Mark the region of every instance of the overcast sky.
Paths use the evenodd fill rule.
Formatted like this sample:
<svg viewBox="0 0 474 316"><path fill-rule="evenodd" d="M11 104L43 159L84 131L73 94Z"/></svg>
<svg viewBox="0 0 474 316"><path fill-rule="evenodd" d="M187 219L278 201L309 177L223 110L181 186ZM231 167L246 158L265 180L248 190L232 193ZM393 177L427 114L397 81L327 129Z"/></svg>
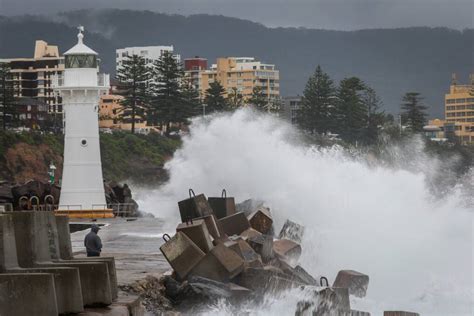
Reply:
<svg viewBox="0 0 474 316"><path fill-rule="evenodd" d="M280 26L301 26L311 28L318 28L344 30L349 30L367 28L386 28L416 26L445 26L458 29L473 28L474 0L0 0L0 15L15 15L29 13L51 14L60 11L75 9L116 7L124 9L147 10L188 15L197 13L220 14L256 21L271 27Z"/></svg>

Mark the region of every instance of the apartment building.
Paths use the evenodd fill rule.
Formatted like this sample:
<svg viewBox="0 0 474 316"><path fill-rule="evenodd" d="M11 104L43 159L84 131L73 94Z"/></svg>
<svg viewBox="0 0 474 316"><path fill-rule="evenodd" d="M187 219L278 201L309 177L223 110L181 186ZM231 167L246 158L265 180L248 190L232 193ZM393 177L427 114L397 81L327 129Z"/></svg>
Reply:
<svg viewBox="0 0 474 316"><path fill-rule="evenodd" d="M445 96L445 121L447 125L444 129L452 129L455 135L462 144L474 143L474 75L470 75L470 83L465 85L459 84L455 75L454 74L452 80L449 92Z"/></svg>
<svg viewBox="0 0 474 316"><path fill-rule="evenodd" d="M164 53L167 52L173 53L175 48L171 45L169 46L154 46L132 47L128 47L116 49L116 70L118 70L122 64L123 60L127 58L127 56L131 56L136 55L145 58L146 63L151 66L155 61L159 60ZM181 62L181 56L178 54L174 54L175 59L179 62Z"/></svg>
<svg viewBox="0 0 474 316"><path fill-rule="evenodd" d="M274 64L266 64L259 61L252 57L228 57L217 59L217 63L212 65L210 69L201 73L201 94L204 95L212 82L218 81L224 88L226 94L230 93L235 89L242 95L245 100L250 98L254 87L260 87L264 95L270 100L279 98L280 94L279 79L279 73Z"/></svg>
<svg viewBox="0 0 474 316"><path fill-rule="evenodd" d="M202 58L198 56L184 59L184 65L185 79L191 87L195 89L200 92L202 98L203 97L202 93L202 76L203 72L207 70L207 66L208 62L206 58Z"/></svg>
<svg viewBox="0 0 474 316"><path fill-rule="evenodd" d="M64 58L60 57L58 47L41 40L36 40L35 45L34 54L33 58L17 58L1 59L0 62L5 62L9 63L12 75L13 85L15 88L15 97L22 99L21 103L28 109L33 109L38 106L46 104L48 113L58 114L62 114L62 99L53 90L51 85L52 77L56 75L61 76L64 71ZM30 104L26 104L29 100L33 100Z"/></svg>

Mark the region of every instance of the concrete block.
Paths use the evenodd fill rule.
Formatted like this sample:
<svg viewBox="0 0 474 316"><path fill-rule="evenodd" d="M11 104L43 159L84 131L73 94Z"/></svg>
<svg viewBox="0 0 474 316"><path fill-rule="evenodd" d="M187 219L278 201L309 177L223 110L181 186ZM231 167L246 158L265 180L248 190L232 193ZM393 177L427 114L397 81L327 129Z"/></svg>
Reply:
<svg viewBox="0 0 474 316"><path fill-rule="evenodd" d="M224 189L221 197L210 197L209 196L208 201L217 219L219 219L232 215L236 213L236 210L235 201L233 197L227 197L226 191Z"/></svg>
<svg viewBox="0 0 474 316"><path fill-rule="evenodd" d="M77 268L79 271L82 294L84 306L107 305L111 304L113 300L112 290L109 278L108 265L104 262L78 262L76 263L72 262L50 263L45 262L34 266L41 268L47 267L52 268L62 267Z"/></svg>
<svg viewBox="0 0 474 316"><path fill-rule="evenodd" d="M276 269L271 269L267 267L263 268L247 268L234 280L239 285L249 289L258 293L264 293L266 285L270 282L270 278L274 276L284 277L283 271Z"/></svg>
<svg viewBox="0 0 474 316"><path fill-rule="evenodd" d="M221 236L220 231L217 225L217 221L214 215L209 215L207 216L206 216L198 218L204 220L206 226L209 232L213 239L219 239Z"/></svg>
<svg viewBox="0 0 474 316"><path fill-rule="evenodd" d="M59 250L58 248L60 260L55 262L61 262L61 260L73 260L76 262L104 262L107 264L109 275L109 279L112 291L112 296L115 300L118 296L118 285L115 264L115 259L112 257L101 257L83 258L75 259L73 256L71 240L70 235L69 220L68 216L60 215L55 215L55 221L57 230L57 234L49 234L50 238L55 238L56 235L58 239Z"/></svg>
<svg viewBox="0 0 474 316"><path fill-rule="evenodd" d="M419 316L419 314L414 312L400 311L384 311L384 315L382 316Z"/></svg>
<svg viewBox="0 0 474 316"><path fill-rule="evenodd" d="M294 280L280 276L274 275L269 278L269 279L265 287L265 293L271 294L275 294L295 288L296 288L300 287L305 285L304 284L297 281L298 280L292 279Z"/></svg>
<svg viewBox="0 0 474 316"><path fill-rule="evenodd" d="M4 272L21 274L36 273L48 273L53 274L56 291L57 308L60 313L73 313L83 311L83 302L81 288L80 277L78 269L62 267L54 267L48 268L32 267L25 269L19 267L17 260L16 243L12 215L0 215L0 272Z"/></svg>
<svg viewBox="0 0 474 316"><path fill-rule="evenodd" d="M286 239L291 240L297 243L301 243L304 233L304 226L298 224L289 220L286 220L279 234L279 239Z"/></svg>
<svg viewBox="0 0 474 316"><path fill-rule="evenodd" d="M176 272L181 279L185 278L195 265L205 257L205 253L188 237L182 232L177 232L175 236L166 241L160 248L160 250L171 266Z"/></svg>
<svg viewBox="0 0 474 316"><path fill-rule="evenodd" d="M334 287L330 288L328 287L318 292L319 300L319 304L317 310L317 315L321 314L326 315L325 313L350 313L350 307L349 292L347 288L336 288Z"/></svg>
<svg viewBox="0 0 474 316"><path fill-rule="evenodd" d="M229 249L222 244L218 244L191 270L190 275L202 277L221 282L227 282L243 271L244 266L244 262L242 258L238 256L235 252Z"/></svg>
<svg viewBox="0 0 474 316"><path fill-rule="evenodd" d="M196 196L190 188L190 198L183 200L178 202L178 205L182 222L186 222L188 220L214 214L212 209L207 199L204 194L200 194Z"/></svg>
<svg viewBox="0 0 474 316"><path fill-rule="evenodd" d="M240 237L245 241L246 241L250 238L251 238L263 235L262 234L256 230L252 228L248 228L240 234Z"/></svg>
<svg viewBox="0 0 474 316"><path fill-rule="evenodd" d="M285 273L285 277L291 280L294 280L305 285L318 286L320 285L319 282L304 269L300 266L293 267L288 263L284 260L278 258L274 258L268 263L271 265L276 267L280 269Z"/></svg>
<svg viewBox="0 0 474 316"><path fill-rule="evenodd" d="M0 315L22 316L26 315L45 316L58 315L58 309L56 301L56 293L53 274L34 273L28 274L21 273L19 274L0 274Z"/></svg>
<svg viewBox="0 0 474 316"><path fill-rule="evenodd" d="M261 235L255 235L247 238L246 241L254 250L255 252L261 256L262 260L264 263L268 262L272 259L274 258L273 247L273 237L269 235L259 234Z"/></svg>
<svg viewBox="0 0 474 316"><path fill-rule="evenodd" d="M356 271L350 270L343 270L339 271L335 280L332 287L340 287L349 289L349 294L361 298L366 296L366 294L369 282L369 276Z"/></svg>
<svg viewBox="0 0 474 316"><path fill-rule="evenodd" d="M91 263L68 261L54 262L51 260L59 258L58 244L55 226L51 220L52 212L12 212L12 217L15 229L15 235L18 260L20 267L25 268L44 268L48 267L53 268L64 267L77 268L79 272L84 305L102 304L107 305L112 302L112 292L107 264L104 262L89 262Z"/></svg>
<svg viewBox="0 0 474 316"><path fill-rule="evenodd" d="M205 253L208 253L213 247L212 239L210 235L204 220L202 219L197 219L195 220L189 221L185 223L181 223L177 226L176 231L184 233L190 239Z"/></svg>
<svg viewBox="0 0 474 316"><path fill-rule="evenodd" d="M293 264L297 262L301 256L302 250L301 246L297 243L293 241L284 239L280 239L282 240L277 240L273 241L273 250L276 255L281 258L287 261L291 264Z"/></svg>
<svg viewBox="0 0 474 316"><path fill-rule="evenodd" d="M245 241L240 238L236 240L228 242L229 243L224 243L224 245L238 254L244 261L244 267L263 267L263 264L260 255L256 253L250 245Z"/></svg>
<svg viewBox="0 0 474 316"><path fill-rule="evenodd" d="M240 212L220 219L219 220L218 222L224 233L228 235L229 236L235 235L239 235L250 227L250 224L247 218L244 213Z"/></svg>
<svg viewBox="0 0 474 316"><path fill-rule="evenodd" d="M69 217L65 215L56 215L55 217L57 232L59 252L59 258L65 260L69 260L73 259L73 254L70 234L69 221Z"/></svg>
<svg viewBox="0 0 474 316"><path fill-rule="evenodd" d="M248 219L250 223L251 227L260 232L263 234L271 234L273 230L272 228L273 222L272 215L271 217L270 209L265 207L261 207L248 216Z"/></svg>

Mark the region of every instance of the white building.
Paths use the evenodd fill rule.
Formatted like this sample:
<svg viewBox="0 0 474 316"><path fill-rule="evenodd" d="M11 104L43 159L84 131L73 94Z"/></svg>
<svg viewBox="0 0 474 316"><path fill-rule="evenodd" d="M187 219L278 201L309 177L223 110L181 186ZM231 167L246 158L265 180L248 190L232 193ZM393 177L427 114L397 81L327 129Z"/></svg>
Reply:
<svg viewBox="0 0 474 316"><path fill-rule="evenodd" d="M64 54L65 58L65 68L63 77L55 77L53 84L54 88L62 95L64 107L65 125L64 129L65 133L64 158L60 200L57 212L63 212L72 217L113 217L112 210L107 209L105 197L101 163L98 118L98 104L100 96L108 93L109 87L109 75L99 74L97 60L98 54L83 43L83 28L81 27L78 36L78 43Z"/></svg>
<svg viewBox="0 0 474 316"><path fill-rule="evenodd" d="M171 44L171 46L153 46L135 47L131 47L121 48L116 50L116 71L122 64L123 60L127 58L127 56L131 56L135 55L143 57L146 61L149 66L155 61L159 59L163 55L165 51L172 53L174 52L174 48ZM175 54L174 57L179 62L181 61L181 57L179 54Z"/></svg>

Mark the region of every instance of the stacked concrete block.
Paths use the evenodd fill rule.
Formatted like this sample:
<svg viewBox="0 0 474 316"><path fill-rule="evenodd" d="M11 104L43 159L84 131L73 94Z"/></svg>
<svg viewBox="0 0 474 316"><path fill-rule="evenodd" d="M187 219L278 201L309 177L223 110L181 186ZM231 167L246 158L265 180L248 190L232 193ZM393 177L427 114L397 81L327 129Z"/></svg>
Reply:
<svg viewBox="0 0 474 316"><path fill-rule="evenodd" d="M192 269L195 266L205 257L205 253L185 234L181 232L177 232L175 236L165 239L165 243L160 248L160 250L171 266L180 278L182 279L186 278L189 273Z"/></svg>
<svg viewBox="0 0 474 316"><path fill-rule="evenodd" d="M223 232L228 236L239 235L250 227L250 224L247 218L243 212L240 212L221 218L218 222Z"/></svg>
<svg viewBox="0 0 474 316"><path fill-rule="evenodd" d="M72 249L69 226L69 219L67 216L61 215L54 216L51 212L46 212L42 220L47 220L48 234L50 245L58 245L58 247L50 247L50 254L51 258L59 258L52 261L58 263L99 263L107 265L108 277L112 294L112 299L116 299L118 296L118 286L115 265L115 259L111 257L74 258L72 254Z"/></svg>
<svg viewBox="0 0 474 316"><path fill-rule="evenodd" d="M419 314L418 313L403 311L384 311L384 315L382 316L419 316Z"/></svg>
<svg viewBox="0 0 474 316"><path fill-rule="evenodd" d="M209 196L208 201L217 219L219 219L232 215L236 213L236 210L235 201L233 197L227 197L227 194L225 188L222 192L222 193L221 197L210 197Z"/></svg>
<svg viewBox="0 0 474 316"><path fill-rule="evenodd" d="M366 294L369 282L369 276L353 270L342 270L339 271L333 284L333 287L341 287L348 288L350 294L360 298L366 297Z"/></svg>
<svg viewBox="0 0 474 316"><path fill-rule="evenodd" d="M32 268L59 267L65 267L76 268L79 270L82 292L83 301L86 306L99 305L108 305L112 303L113 295L107 264L103 262L77 262L73 260L63 260L60 262L54 262L59 258L58 251L58 244L54 237L54 227L50 220L51 212L15 212L13 218L14 225L22 227L22 234L19 230L15 230L16 243L18 256L18 261L21 267Z"/></svg>
<svg viewBox="0 0 474 316"><path fill-rule="evenodd" d="M214 214L210 205L207 199L204 194L195 195L193 190L191 188L189 191L189 198L178 202L178 205L182 222L188 221L192 219Z"/></svg>
<svg viewBox="0 0 474 316"><path fill-rule="evenodd" d="M42 315L42 302L47 303L45 315L83 312L84 306L97 305L109 305L117 294L115 267L113 258L99 258L91 260L77 260L73 258L68 227L68 222L64 217L60 217L57 222L53 212L11 212L0 215L0 281L3 285L0 290L11 289L10 301L16 303L0 304L0 315ZM29 313L25 309L29 308L29 302L34 302L41 297L41 303L36 307L32 307L35 312ZM16 306L7 313L2 313L1 309ZM26 293L21 297L13 295L15 293ZM42 286L38 285L35 280L41 280Z"/></svg>
<svg viewBox="0 0 474 316"><path fill-rule="evenodd" d="M249 224L250 222L251 227L263 234L269 234L272 232L273 220L270 211L270 209L265 207L260 207L254 212L248 216Z"/></svg>
<svg viewBox="0 0 474 316"><path fill-rule="evenodd" d="M204 253L208 253L213 247L212 238L207 227L206 223L202 218L197 220L193 220L182 223L179 224L176 229L177 232L182 232L190 238Z"/></svg>
<svg viewBox="0 0 474 316"><path fill-rule="evenodd" d="M25 274L26 276L22 278L15 276L20 285L26 277L27 280L29 274L35 275L44 273L51 274L53 282L55 307L59 313L71 313L83 311L83 303L79 271L77 268L60 266L56 267L29 267L21 266L18 262L16 238L15 237L15 229L21 233L21 227L15 227L12 219L13 215L0 215L0 272L5 278L9 273L18 274ZM45 278L34 276L32 278L44 279ZM19 293L24 290L18 289ZM30 286L34 286L33 282Z"/></svg>

